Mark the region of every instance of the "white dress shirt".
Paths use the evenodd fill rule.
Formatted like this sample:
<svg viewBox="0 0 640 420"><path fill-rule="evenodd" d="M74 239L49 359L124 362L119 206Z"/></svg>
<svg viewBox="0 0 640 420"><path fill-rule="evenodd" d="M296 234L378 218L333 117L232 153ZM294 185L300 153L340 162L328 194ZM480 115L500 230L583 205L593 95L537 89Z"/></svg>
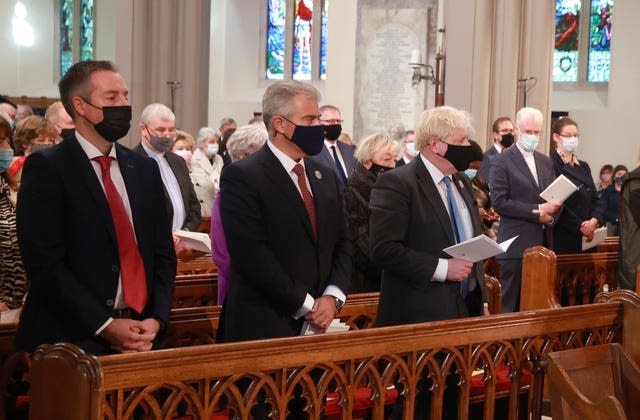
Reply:
<svg viewBox="0 0 640 420"><path fill-rule="evenodd" d="M532 175L537 185L539 185L536 167L534 155L534 151L528 151L524 150L517 142L516 146L523 156Z"/></svg>
<svg viewBox="0 0 640 420"><path fill-rule="evenodd" d="M335 148L338 159L343 170L344 175L348 178L348 172L340 149L338 145L338 140L332 142L326 139L324 141L325 146L328 150L331 157L331 159L335 161L333 154L332 147L334 147Z"/></svg>

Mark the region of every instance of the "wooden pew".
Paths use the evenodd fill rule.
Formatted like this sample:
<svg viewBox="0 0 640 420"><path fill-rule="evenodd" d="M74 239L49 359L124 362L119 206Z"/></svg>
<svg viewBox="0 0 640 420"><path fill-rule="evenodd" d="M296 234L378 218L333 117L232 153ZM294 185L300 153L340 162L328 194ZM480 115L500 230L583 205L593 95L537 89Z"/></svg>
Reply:
<svg viewBox="0 0 640 420"><path fill-rule="evenodd" d="M174 284L175 286L173 298L172 308L184 308L206 306L215 306L217 302L217 275L209 273L203 273L199 274L177 275Z"/></svg>
<svg viewBox="0 0 640 420"><path fill-rule="evenodd" d="M520 306L521 311L534 309L553 308L591 303L598 291L611 291L617 289L617 252L557 255L552 251L539 245L525 251L523 261Z"/></svg>
<svg viewBox="0 0 640 420"><path fill-rule="evenodd" d="M597 252L618 252L619 248L619 236L613 236L605 238L605 241L598 245L597 246Z"/></svg>
<svg viewBox="0 0 640 420"><path fill-rule="evenodd" d="M34 353L31 374L32 418L43 419L123 420L143 416L148 419L163 419L249 418L251 407L263 401L270 405L272 418L284 419L290 410L304 409L312 420L319 418L324 411L327 418L351 418L355 407L357 390L371 389L366 414L375 420L385 418L385 402L392 389L403 404L406 419L412 418L415 396L425 392L431 395L430 418L442 418L443 398L450 372L454 371L460 376L456 384L449 382L449 388L458 395L459 419L467 419L467 408L472 398L473 371L482 366L482 398L485 419L494 418L497 373L507 365L510 383L506 390L509 401L509 418L517 418L521 409L519 392L526 373L530 372L527 415L539 420L545 371L542 361L548 352L620 341L634 361L640 356L640 340L637 334L640 321L640 299L630 291L615 291L607 303L375 329L323 335L200 346L143 353L93 357L68 344L44 346Z"/></svg>

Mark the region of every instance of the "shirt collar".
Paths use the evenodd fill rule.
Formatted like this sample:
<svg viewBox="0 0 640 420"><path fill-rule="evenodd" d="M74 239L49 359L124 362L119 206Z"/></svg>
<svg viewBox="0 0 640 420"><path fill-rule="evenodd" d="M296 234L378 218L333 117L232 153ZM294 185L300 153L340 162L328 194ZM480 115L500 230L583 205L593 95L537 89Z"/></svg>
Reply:
<svg viewBox="0 0 640 420"><path fill-rule="evenodd" d="M419 155L422 161L436 185L440 183L443 179L445 176L438 168L429 161L420 153Z"/></svg>
<svg viewBox="0 0 640 420"><path fill-rule="evenodd" d="M147 152L148 156L152 158L157 160L164 156L165 152L158 152L149 147L145 144L143 140L141 140L140 143L145 151Z"/></svg>
<svg viewBox="0 0 640 420"><path fill-rule="evenodd" d="M300 159L298 163L279 149L268 139L267 145L274 154L286 171L287 173L291 173L295 165L299 163L305 168L304 159Z"/></svg>
<svg viewBox="0 0 640 420"><path fill-rule="evenodd" d="M89 159L90 160L99 157L104 156L102 152L94 145L87 140L76 130L75 134L79 144ZM109 156L117 160L116 149L113 144L108 155Z"/></svg>
<svg viewBox="0 0 640 420"><path fill-rule="evenodd" d="M578 160L576 155L572 153L563 153L560 149L556 149L556 151L562 160L565 164L575 165L579 165L579 160ZM569 155L568 157L565 155Z"/></svg>
<svg viewBox="0 0 640 420"><path fill-rule="evenodd" d="M333 146L336 146L336 150L338 148L337 141L337 140L332 142L326 139L324 141L325 146L329 149Z"/></svg>
<svg viewBox="0 0 640 420"><path fill-rule="evenodd" d="M494 143L494 147L498 153L501 153L503 149L503 147L498 143Z"/></svg>

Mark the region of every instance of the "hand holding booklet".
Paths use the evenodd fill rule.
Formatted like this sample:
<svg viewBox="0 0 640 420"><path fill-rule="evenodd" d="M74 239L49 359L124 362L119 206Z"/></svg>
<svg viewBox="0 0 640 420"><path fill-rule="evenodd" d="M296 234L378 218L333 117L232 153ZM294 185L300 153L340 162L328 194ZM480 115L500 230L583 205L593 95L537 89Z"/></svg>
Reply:
<svg viewBox="0 0 640 420"><path fill-rule="evenodd" d="M325 332L327 333L338 332L344 332L350 329L349 325L342 322L338 319L333 319L331 323L327 328ZM313 335L321 333L322 331L317 329L310 324L306 320L303 324L300 335Z"/></svg>
<svg viewBox="0 0 640 420"><path fill-rule="evenodd" d="M603 226L594 230L593 239L590 241L588 243L583 235L582 240L582 251L592 248L596 246L605 241L607 237L607 230L606 226Z"/></svg>
<svg viewBox="0 0 640 420"><path fill-rule="evenodd" d="M562 203L570 196L579 189L576 185L563 175L559 175L539 196L548 202L555 202Z"/></svg>
<svg viewBox="0 0 640 420"><path fill-rule="evenodd" d="M517 239L519 235L509 239L501 243L497 243L485 235L481 234L468 240L444 249L443 251L455 258L475 263L492 257L507 251L511 244Z"/></svg>
<svg viewBox="0 0 640 420"><path fill-rule="evenodd" d="M172 233L182 240L185 246L190 249L207 253L211 253L211 239L207 233L186 231L184 230L179 230Z"/></svg>

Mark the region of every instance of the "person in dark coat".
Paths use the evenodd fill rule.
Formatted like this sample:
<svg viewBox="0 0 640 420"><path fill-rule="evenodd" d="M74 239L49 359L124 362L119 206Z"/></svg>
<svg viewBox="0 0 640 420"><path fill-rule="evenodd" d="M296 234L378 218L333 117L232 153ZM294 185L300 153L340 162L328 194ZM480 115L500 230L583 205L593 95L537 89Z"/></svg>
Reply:
<svg viewBox="0 0 640 420"><path fill-rule="evenodd" d="M369 200L372 188L380 174L395 167L398 148L395 142L385 134L378 133L368 136L359 142L355 155L358 162L344 192L344 206L349 228L354 244L352 284L351 293L380 292L381 269L371 261L369 249Z"/></svg>

